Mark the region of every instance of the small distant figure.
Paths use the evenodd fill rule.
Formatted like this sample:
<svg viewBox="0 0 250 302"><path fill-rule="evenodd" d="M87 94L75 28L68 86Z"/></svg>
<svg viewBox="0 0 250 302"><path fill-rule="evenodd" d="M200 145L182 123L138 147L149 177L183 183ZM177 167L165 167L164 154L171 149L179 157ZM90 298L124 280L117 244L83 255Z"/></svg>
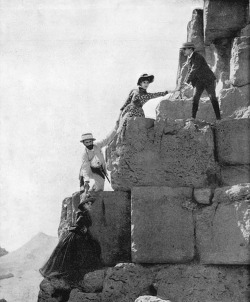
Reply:
<svg viewBox="0 0 250 302"><path fill-rule="evenodd" d="M124 104L121 108L119 119L119 127L117 131L118 133L125 127L127 123L127 119L133 117L146 117L142 108L145 103L151 99L159 97L168 94L168 91L163 92L149 93L147 91L148 85L154 81L154 75L144 74L142 74L139 78L137 82L138 89L134 89L130 92L128 97Z"/></svg>
<svg viewBox="0 0 250 302"><path fill-rule="evenodd" d="M188 58L184 66L188 65L188 71L186 76L184 80L184 85L191 83L194 89L193 99L192 114L192 119L195 119L198 110L200 97L205 89L208 94L212 104L217 120L220 120L221 118L218 100L217 101L215 89L216 87L215 82L216 78L214 74L208 65L204 57L198 53L194 51L195 47L193 43L189 42L182 44L181 50L185 53L183 54Z"/></svg>
<svg viewBox="0 0 250 302"><path fill-rule="evenodd" d="M112 132L104 139L94 143L95 139L91 133L86 133L81 136L80 142L84 144L84 149L82 157L82 162L79 175L80 185L80 192L96 191L103 191L104 189L105 177L109 181L107 173L106 164L104 156L102 150L102 148L108 145L114 138L116 134L116 131L118 127L118 123L117 121L116 126ZM93 180L93 183L90 187L90 180Z"/></svg>
<svg viewBox="0 0 250 302"><path fill-rule="evenodd" d="M101 267L101 249L99 244L92 236L88 228L92 225L92 222L90 214L92 205L95 200L95 197L88 194L81 194L81 202L78 207L79 210L76 215L77 217L76 224L70 228L67 232L61 239L48 260L45 264L39 271L44 277L51 278L53 277L69 279L71 281L76 281L82 279L85 273Z"/></svg>

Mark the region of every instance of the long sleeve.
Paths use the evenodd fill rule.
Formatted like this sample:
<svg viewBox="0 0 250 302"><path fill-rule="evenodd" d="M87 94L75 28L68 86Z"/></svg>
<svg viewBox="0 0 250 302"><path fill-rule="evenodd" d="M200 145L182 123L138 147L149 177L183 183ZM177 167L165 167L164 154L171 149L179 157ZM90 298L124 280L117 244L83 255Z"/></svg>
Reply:
<svg viewBox="0 0 250 302"><path fill-rule="evenodd" d="M141 100L140 101L142 107L147 101L149 101L151 99L166 95L169 92L167 91L163 92L149 93L138 95L135 96L135 101Z"/></svg>
<svg viewBox="0 0 250 302"><path fill-rule="evenodd" d="M137 89L133 89L129 94L129 95L124 104L120 109L120 110L124 110L125 107L131 103L133 96L136 91L139 91Z"/></svg>
<svg viewBox="0 0 250 302"><path fill-rule="evenodd" d="M85 150L82 156L82 162L80 172L80 176L83 176L84 180L85 181L89 181L89 176L91 171L90 164L90 163L87 152Z"/></svg>
<svg viewBox="0 0 250 302"><path fill-rule="evenodd" d="M114 138L117 132L116 129L113 129L104 139L97 142L94 144L96 145L100 148L102 148L108 145Z"/></svg>

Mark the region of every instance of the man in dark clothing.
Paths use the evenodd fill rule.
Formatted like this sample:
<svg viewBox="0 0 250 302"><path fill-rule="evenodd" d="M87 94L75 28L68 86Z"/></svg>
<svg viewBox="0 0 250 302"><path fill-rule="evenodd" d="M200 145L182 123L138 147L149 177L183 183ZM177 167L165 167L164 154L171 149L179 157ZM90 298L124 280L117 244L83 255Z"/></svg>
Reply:
<svg viewBox="0 0 250 302"><path fill-rule="evenodd" d="M194 52L195 48L194 43L188 42L182 45L181 49L184 53L187 58L185 65L188 65L188 71L183 84L187 84L191 83L194 89L193 99L192 114L192 118L195 119L198 110L199 102L201 96L204 90L206 90L208 94L212 104L217 120L221 120L219 105L218 101L216 97L215 88L215 82L216 78L214 74L208 65L204 57L198 53Z"/></svg>

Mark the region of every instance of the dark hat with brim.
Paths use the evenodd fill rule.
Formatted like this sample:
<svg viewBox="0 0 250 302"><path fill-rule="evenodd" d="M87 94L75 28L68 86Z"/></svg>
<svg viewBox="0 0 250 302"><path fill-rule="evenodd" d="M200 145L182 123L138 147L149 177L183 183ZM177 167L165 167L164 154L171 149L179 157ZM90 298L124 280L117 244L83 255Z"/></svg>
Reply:
<svg viewBox="0 0 250 302"><path fill-rule="evenodd" d="M152 83L154 80L154 75L144 74L142 74L139 78L137 84L137 86L138 84L139 86L141 81L146 80L150 82L148 83Z"/></svg>
<svg viewBox="0 0 250 302"><path fill-rule="evenodd" d="M185 42L187 43L183 43L181 47L181 49L190 48L191 48L195 49L195 47L194 43L190 42Z"/></svg>

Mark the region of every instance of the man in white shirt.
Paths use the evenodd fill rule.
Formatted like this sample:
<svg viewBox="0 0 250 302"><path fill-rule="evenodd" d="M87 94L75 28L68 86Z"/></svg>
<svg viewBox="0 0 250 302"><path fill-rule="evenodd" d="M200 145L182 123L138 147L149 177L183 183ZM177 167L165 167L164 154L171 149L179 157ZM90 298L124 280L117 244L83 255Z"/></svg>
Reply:
<svg viewBox="0 0 250 302"><path fill-rule="evenodd" d="M82 142L84 146L84 151L82 157L82 164L80 170L79 176L80 180L80 190L87 192L88 190L93 191L103 191L104 187L105 177L107 178L107 173L106 164L102 150L102 148L108 145L114 138L116 134L117 124L114 130L104 139L94 143L95 139L91 133L86 133L81 136L80 142Z"/></svg>

